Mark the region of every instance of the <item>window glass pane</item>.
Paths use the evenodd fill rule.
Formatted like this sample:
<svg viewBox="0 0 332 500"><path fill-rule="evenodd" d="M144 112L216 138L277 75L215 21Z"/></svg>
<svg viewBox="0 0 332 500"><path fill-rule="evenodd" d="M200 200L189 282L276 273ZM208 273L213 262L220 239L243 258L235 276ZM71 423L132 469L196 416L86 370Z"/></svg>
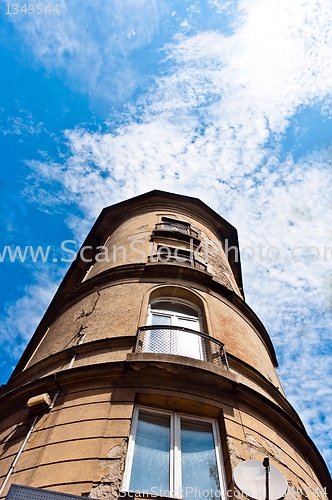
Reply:
<svg viewBox="0 0 332 500"><path fill-rule="evenodd" d="M197 319L191 318L193 319L178 316L177 318L177 322L178 326L185 328L191 329L197 331L201 330L200 329L200 326L198 318Z"/></svg>
<svg viewBox="0 0 332 500"><path fill-rule="evenodd" d="M157 488L165 491L169 490L170 476L170 416L156 415L140 411L138 420L130 483L130 491L146 491L151 492L151 488Z"/></svg>
<svg viewBox="0 0 332 500"><path fill-rule="evenodd" d="M181 456L182 478L182 486L183 498L207 498L211 499L220 496L220 491L219 478L213 437L212 424L203 422L194 422L183 419L181 422Z"/></svg>
<svg viewBox="0 0 332 500"><path fill-rule="evenodd" d="M151 324L154 325L171 325L171 321L172 317L156 313L152 313Z"/></svg>
<svg viewBox="0 0 332 500"><path fill-rule="evenodd" d="M152 304L151 305L151 310L157 310L168 311L172 313L177 313L194 317L198 317L198 311L191 307L187 305L180 302L163 301L159 301Z"/></svg>
<svg viewBox="0 0 332 500"><path fill-rule="evenodd" d="M203 360L204 359L202 345L202 340L200 336L190 332L186 331L177 331L174 336L174 340L173 344L174 354L177 354ZM200 330L199 320L191 320L183 318L178 318L178 326L198 331Z"/></svg>

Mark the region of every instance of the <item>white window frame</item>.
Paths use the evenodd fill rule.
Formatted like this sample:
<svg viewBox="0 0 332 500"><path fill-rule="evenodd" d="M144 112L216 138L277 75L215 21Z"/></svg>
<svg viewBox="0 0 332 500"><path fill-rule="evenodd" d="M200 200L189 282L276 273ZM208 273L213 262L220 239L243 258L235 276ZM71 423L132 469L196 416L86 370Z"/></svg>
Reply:
<svg viewBox="0 0 332 500"><path fill-rule="evenodd" d="M189 321L195 319L198 328L195 328L188 326L188 330L193 330L203 334L203 321L201 309L197 306L188 301L172 297L165 296L156 298L150 301L148 310L147 323L148 326L153 326L152 321L152 316L154 312L160 316L164 316L171 317L171 324L168 329L172 330L172 326L182 326L177 319L182 316L185 319L187 315ZM174 312L170 309L168 315L166 309L154 310L150 306L159 302L168 302L171 304L178 304L187 306L197 312L197 317ZM194 350L188 357L205 361L206 359L204 347L202 338L192 333L192 341L197 343L194 346ZM178 352L171 352L168 354L178 354ZM168 327L165 324L165 329ZM193 353L196 349L197 352Z"/></svg>
<svg viewBox="0 0 332 500"><path fill-rule="evenodd" d="M136 406L134 409L125 467L122 486L120 492L129 492L130 481L132 468L138 422L139 412L141 410L151 414L170 416L170 485L169 483L170 498L174 498L181 499L182 476L181 467L181 419L190 420L194 422L206 422L211 424L212 428L219 481L220 495L220 500L226 500L226 477L222 455L222 449L218 424L216 420L198 416L194 417L186 414L148 408L149 407Z"/></svg>
<svg viewBox="0 0 332 500"><path fill-rule="evenodd" d="M190 302L183 299L165 296L164 298L163 296L154 299L150 301L148 311L147 320L146 324L148 325L152 325L152 318L153 310L151 309L151 305L152 305L159 302L166 302L182 304L191 308L197 312L198 314L198 318L199 328L198 332L204 333L203 330L202 312L200 308L194 304ZM162 311L158 314L162 315ZM178 315L182 315L179 312ZM173 326L178 326L176 325L170 325Z"/></svg>

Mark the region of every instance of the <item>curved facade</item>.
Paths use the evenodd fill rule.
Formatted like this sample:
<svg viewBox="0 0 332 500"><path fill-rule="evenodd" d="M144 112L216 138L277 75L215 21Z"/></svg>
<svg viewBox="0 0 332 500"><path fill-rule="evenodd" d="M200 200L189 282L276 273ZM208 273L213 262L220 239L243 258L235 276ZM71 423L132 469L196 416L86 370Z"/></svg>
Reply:
<svg viewBox="0 0 332 500"><path fill-rule="evenodd" d="M276 373L277 362L271 341L263 325L244 300L236 229L197 199L154 191L103 210L83 245L77 260L73 263L7 385L0 394L1 434L0 480L3 485L1 498L5 497L12 483L75 495L114 500L118 497L163 496L186 498L204 497L203 491L214 491L209 496L232 497L234 490L232 472L238 463L250 459L262 459L266 456L285 476L289 485L287 498L326 498L326 493L331 494L331 479L322 458L307 434L298 416L286 399ZM31 405L31 399L46 393L51 397L48 404Z"/></svg>

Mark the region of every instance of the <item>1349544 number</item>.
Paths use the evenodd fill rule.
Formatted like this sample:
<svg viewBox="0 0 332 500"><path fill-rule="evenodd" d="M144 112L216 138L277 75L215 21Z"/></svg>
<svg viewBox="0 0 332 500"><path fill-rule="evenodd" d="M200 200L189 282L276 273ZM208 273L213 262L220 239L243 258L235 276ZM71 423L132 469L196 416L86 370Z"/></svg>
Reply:
<svg viewBox="0 0 332 500"><path fill-rule="evenodd" d="M43 13L50 14L52 13L59 14L59 9L57 3L53 8L50 3L46 5L40 4L24 4L21 6L18 4L8 4L7 2L6 7L7 8L6 13L8 15L13 15L22 13L23 14L41 14Z"/></svg>

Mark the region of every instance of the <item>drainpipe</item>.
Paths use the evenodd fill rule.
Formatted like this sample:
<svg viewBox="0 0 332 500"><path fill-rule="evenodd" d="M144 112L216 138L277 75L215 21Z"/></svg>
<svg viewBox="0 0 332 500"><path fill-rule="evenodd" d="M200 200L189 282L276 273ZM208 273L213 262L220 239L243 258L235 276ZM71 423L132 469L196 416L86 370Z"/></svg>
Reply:
<svg viewBox="0 0 332 500"><path fill-rule="evenodd" d="M34 430L39 416L41 412L37 413L29 430L20 448L15 457L13 462L8 472L0 489L0 498L14 470L19 459L22 454L27 443ZM60 389L58 389L49 407L49 411L50 409L51 411L55 404L57 398L60 392ZM56 385L57 385L56 376L55 378Z"/></svg>
<svg viewBox="0 0 332 500"><path fill-rule="evenodd" d="M21 455L24 450L25 446L34 430L37 420L39 416L39 412L35 417L33 422L14 460L8 472L0 489L0 496L1 496L7 484L10 477L13 472L18 461ZM60 387L55 394L49 408L50 412L52 410L58 397L60 393ZM80 336L78 341L76 345L80 345L84 340L86 333L80 334ZM72 368L76 358L76 353L75 353L67 369L71 369ZM54 374L56 384L58 388L58 386L56 378L56 374Z"/></svg>
<svg viewBox="0 0 332 500"><path fill-rule="evenodd" d="M39 415L38 413L35 417L31 427L30 428L18 452L5 478L0 490L0 496L1 496L13 471L23 451L25 446L33 431L37 421Z"/></svg>

